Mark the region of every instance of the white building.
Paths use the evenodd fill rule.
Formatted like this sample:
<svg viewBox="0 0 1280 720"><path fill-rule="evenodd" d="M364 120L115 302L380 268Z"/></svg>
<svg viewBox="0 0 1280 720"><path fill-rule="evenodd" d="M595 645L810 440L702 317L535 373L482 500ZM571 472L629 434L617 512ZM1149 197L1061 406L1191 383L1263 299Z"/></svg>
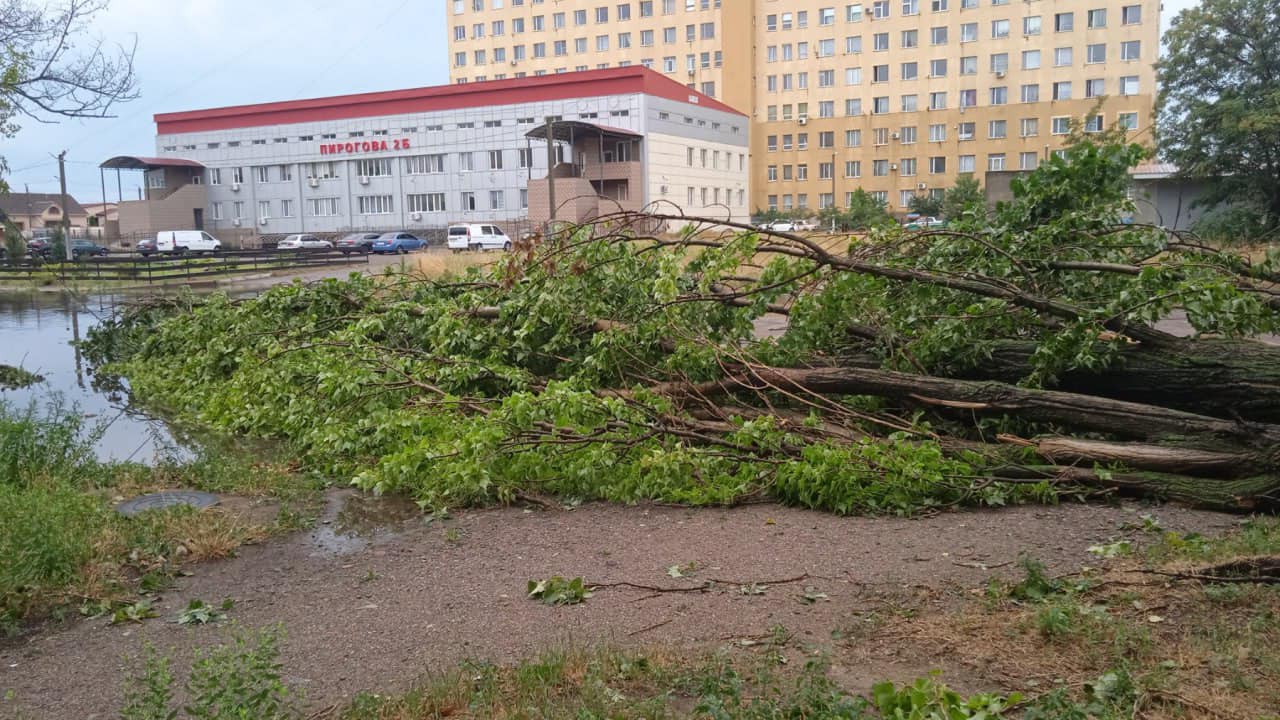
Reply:
<svg viewBox="0 0 1280 720"><path fill-rule="evenodd" d="M426 230L461 221L540 222L548 218L546 120L554 121L556 219L579 221L620 209L635 210L663 200L691 214L746 220L750 198L747 118L727 106L642 67L627 67L506 80L160 114L156 116L158 158L118 157L102 167L145 171L147 192L143 201L120 203L121 232L139 234L173 228L174 222L214 232L271 234L379 229Z"/></svg>

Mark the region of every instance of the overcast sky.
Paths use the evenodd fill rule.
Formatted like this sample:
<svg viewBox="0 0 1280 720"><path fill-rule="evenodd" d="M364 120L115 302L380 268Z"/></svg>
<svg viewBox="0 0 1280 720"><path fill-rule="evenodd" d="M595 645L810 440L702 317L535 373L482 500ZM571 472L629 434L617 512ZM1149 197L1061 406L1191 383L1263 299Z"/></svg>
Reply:
<svg viewBox="0 0 1280 720"><path fill-rule="evenodd" d="M65 148L68 152L68 191L82 203L102 201L97 164L114 155L155 155L153 114L163 112L442 84L448 81L446 0L171 0L113 0L109 9L100 15L93 31L112 42L138 45L135 65L142 97L116 109L117 118L42 124L23 117L21 131L0 149L10 167L9 183L14 191L57 192L57 162L50 156ZM1198 0L1165 0L1161 26L1167 27L1169 18ZM135 197L141 174L124 173L126 199ZM107 199L115 201L114 173L108 182Z"/></svg>

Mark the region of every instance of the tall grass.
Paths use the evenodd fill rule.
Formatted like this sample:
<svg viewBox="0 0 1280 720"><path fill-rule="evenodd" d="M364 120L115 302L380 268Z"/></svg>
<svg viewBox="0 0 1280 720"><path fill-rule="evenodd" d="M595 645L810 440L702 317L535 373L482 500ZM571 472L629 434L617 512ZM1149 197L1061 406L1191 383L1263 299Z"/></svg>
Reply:
<svg viewBox="0 0 1280 720"><path fill-rule="evenodd" d="M59 397L53 396L43 409L34 402L21 409L0 399L0 486L23 488L42 478L73 476L96 467L94 445L101 431L97 426L87 428L81 415L73 408L68 408Z"/></svg>

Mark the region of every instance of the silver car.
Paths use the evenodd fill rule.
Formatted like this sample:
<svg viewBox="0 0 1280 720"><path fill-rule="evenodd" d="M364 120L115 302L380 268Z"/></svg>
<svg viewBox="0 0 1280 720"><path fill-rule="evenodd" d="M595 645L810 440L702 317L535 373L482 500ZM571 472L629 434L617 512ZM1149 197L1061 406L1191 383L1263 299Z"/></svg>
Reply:
<svg viewBox="0 0 1280 720"><path fill-rule="evenodd" d="M287 236L277 244L278 249L330 249L334 246L330 241L321 239L313 235L305 234L293 234Z"/></svg>

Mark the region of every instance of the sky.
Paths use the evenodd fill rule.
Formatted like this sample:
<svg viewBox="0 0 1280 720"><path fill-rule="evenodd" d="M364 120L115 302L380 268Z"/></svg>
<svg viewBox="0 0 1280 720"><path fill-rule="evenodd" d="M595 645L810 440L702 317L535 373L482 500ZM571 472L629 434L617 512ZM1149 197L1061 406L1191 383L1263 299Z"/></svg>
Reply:
<svg viewBox="0 0 1280 720"><path fill-rule="evenodd" d="M114 0L91 27L89 34L113 43L136 47L135 68L142 96L114 109L115 118L41 123L21 117L19 134L0 145L11 171L6 178L13 191L58 192L56 152L67 150L68 193L84 204L102 201L97 164L115 155L155 155L153 114L203 108L435 85L448 82L446 0L229 0ZM1170 18L1199 0L1164 0L1161 27L1166 29ZM124 172L124 198L134 198L141 179L140 173ZM106 189L108 201L115 201L114 172Z"/></svg>

